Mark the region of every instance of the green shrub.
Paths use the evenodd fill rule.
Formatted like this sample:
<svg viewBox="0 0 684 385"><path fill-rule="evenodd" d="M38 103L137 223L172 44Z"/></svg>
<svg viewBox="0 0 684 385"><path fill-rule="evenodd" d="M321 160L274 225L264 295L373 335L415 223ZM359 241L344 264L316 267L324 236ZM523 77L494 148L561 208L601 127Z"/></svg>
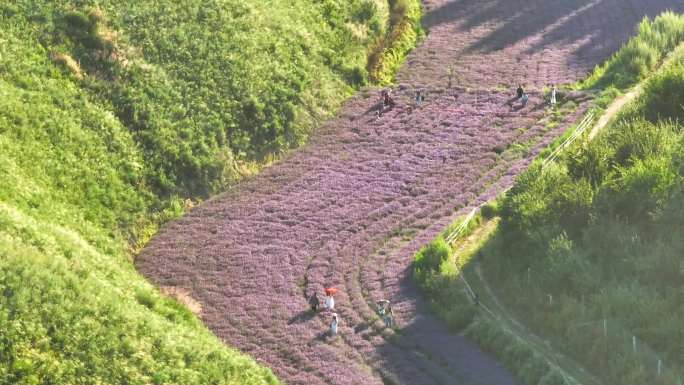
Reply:
<svg viewBox="0 0 684 385"><path fill-rule="evenodd" d="M604 180L609 176L613 169L612 160L615 156L615 151L613 147L604 145L590 145L575 153L570 154L566 159L566 166L570 177L574 180L585 181L594 189L603 183ZM593 142L605 141L605 135L600 135Z"/></svg>
<svg viewBox="0 0 684 385"><path fill-rule="evenodd" d="M481 207L480 212L483 218L487 219L491 219L498 215L499 206L498 208L498 202L490 202Z"/></svg>
<svg viewBox="0 0 684 385"><path fill-rule="evenodd" d="M423 247L417 254L414 261L415 270L419 272L439 272L441 264L448 259L451 252L450 248L446 243L442 237L438 237L428 245Z"/></svg>
<svg viewBox="0 0 684 385"><path fill-rule="evenodd" d="M616 130L610 133L606 138L609 144L613 159L608 159L612 166L618 166L622 167L629 166L637 159L643 159L647 157L669 152L675 138L675 133L678 129L674 125L667 123L651 123L646 121L642 118L636 118L625 121L617 123Z"/></svg>
<svg viewBox="0 0 684 385"><path fill-rule="evenodd" d="M142 305L150 309L154 309L157 302L157 298L149 289L145 289L137 288L135 291L135 297L138 302Z"/></svg>
<svg viewBox="0 0 684 385"><path fill-rule="evenodd" d="M613 180L600 190L597 204L603 215L617 216L634 221L638 221L650 219L657 219L668 200L673 189L678 187L680 178L674 171L669 159L660 157L650 157L643 160L638 158L630 168L618 168L620 177Z"/></svg>
<svg viewBox="0 0 684 385"><path fill-rule="evenodd" d="M653 76L647 83L644 89L644 97L642 98L644 117L651 122L664 121L670 120L680 122L684 117L684 95L681 91L684 86L684 67L678 66L674 66L669 69Z"/></svg>

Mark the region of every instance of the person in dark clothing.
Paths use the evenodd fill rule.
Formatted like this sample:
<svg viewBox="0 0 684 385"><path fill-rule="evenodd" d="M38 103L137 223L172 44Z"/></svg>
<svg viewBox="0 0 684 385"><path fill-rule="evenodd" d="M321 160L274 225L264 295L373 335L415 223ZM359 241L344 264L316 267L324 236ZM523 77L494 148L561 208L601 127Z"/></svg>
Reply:
<svg viewBox="0 0 684 385"><path fill-rule="evenodd" d="M395 102L391 95L391 90L387 89L389 90L383 90L382 95L382 109L388 108L391 109L395 106Z"/></svg>
<svg viewBox="0 0 684 385"><path fill-rule="evenodd" d="M309 303L313 312L317 312L318 307L320 303L319 298L318 300L317 294L315 291L312 296L309 299Z"/></svg>
<svg viewBox="0 0 684 385"><path fill-rule="evenodd" d="M524 94L524 90L522 86L523 85L519 85L517 89L516 94L517 98L520 99L522 98Z"/></svg>
<svg viewBox="0 0 684 385"><path fill-rule="evenodd" d="M416 106L419 106L424 100L424 96L423 96L421 91L419 90L418 89L415 93L415 102Z"/></svg>

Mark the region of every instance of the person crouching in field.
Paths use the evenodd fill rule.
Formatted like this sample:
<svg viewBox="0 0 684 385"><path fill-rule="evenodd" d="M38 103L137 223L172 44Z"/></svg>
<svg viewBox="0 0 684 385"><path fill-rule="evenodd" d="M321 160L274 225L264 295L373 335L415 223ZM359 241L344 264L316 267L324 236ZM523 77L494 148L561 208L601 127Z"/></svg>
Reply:
<svg viewBox="0 0 684 385"><path fill-rule="evenodd" d="M387 108L392 109L395 105L396 104L393 99L391 95L391 90L387 89L389 90L383 90L381 94L381 106L380 110L383 111Z"/></svg>
<svg viewBox="0 0 684 385"><path fill-rule="evenodd" d="M338 332L338 328L339 320L337 313L333 313L332 315L332 319L330 325L330 336L332 337L336 336Z"/></svg>

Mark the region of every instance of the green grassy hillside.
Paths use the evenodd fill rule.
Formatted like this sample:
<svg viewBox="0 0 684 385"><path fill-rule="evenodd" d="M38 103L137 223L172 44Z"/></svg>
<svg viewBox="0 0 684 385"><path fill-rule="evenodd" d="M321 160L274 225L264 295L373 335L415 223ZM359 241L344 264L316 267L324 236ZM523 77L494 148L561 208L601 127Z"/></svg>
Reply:
<svg viewBox="0 0 684 385"><path fill-rule="evenodd" d="M145 242L161 222L182 214L189 201L203 198L222 189L272 156L302 143L311 129L357 88L369 82L369 59L379 46L392 48L392 17L416 22L414 2L302 0L242 1L30 1L14 0L0 4L0 293L0 384L77 383L183 384L206 383L278 383L270 371L223 345L183 306L161 295L132 268L132 250Z"/></svg>
<svg viewBox="0 0 684 385"><path fill-rule="evenodd" d="M579 87L607 90L597 102L602 107L615 92L646 78L641 96L591 142L580 141L544 170L539 162L519 177L513 189L470 224L473 239L461 240L451 247L440 237L421 251L416 258L414 277L429 298L438 314L456 331L464 332L501 359L526 384L565 384L565 380L554 370L555 356L547 354L551 348L567 354L575 362L561 364L576 374L575 361L589 370L603 384L681 384L684 372L684 334L682 330L684 290L684 98L684 16L667 13L651 21L643 21L635 38ZM487 289L477 279L480 269L507 311L542 338L540 347L518 337L527 331L485 316L463 295L465 288L459 274L470 276L474 290L486 298ZM668 52L672 52L667 64L653 73ZM490 309L499 306L487 299Z"/></svg>
<svg viewBox="0 0 684 385"><path fill-rule="evenodd" d="M538 167L523 175L502 205L500 232L484 263L488 274L510 306L536 330L540 331L611 384L633 384L676 383L672 377L684 374L684 334L680 331L684 313L681 306L684 292L684 165L684 91L684 50L679 50L672 64L647 82L643 96L591 143L568 153L562 161L544 170ZM659 359L662 372L667 366L668 376L657 376ZM636 351L631 337L636 337Z"/></svg>

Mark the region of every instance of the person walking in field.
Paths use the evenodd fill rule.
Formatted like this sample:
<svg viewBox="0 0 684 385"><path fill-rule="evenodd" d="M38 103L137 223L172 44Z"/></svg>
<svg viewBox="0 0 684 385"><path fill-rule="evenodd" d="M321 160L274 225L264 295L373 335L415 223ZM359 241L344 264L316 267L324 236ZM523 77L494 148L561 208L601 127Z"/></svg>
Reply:
<svg viewBox="0 0 684 385"><path fill-rule="evenodd" d="M308 302L311 307L311 309L313 312L317 312L320 302L316 292L315 291L311 297L310 297Z"/></svg>
<svg viewBox="0 0 684 385"><path fill-rule="evenodd" d="M516 91L516 95L518 100L521 100L523 97L525 93L524 94L524 90L521 84L520 83Z"/></svg>
<svg viewBox="0 0 684 385"><path fill-rule="evenodd" d="M555 106L557 103L556 97L557 89L554 83L552 86L550 99L550 103L552 107L556 107Z"/></svg>
<svg viewBox="0 0 684 385"><path fill-rule="evenodd" d="M337 335L338 331L339 318L336 312L332 314L332 319L330 325L330 336L333 337Z"/></svg>
<svg viewBox="0 0 684 385"><path fill-rule="evenodd" d="M378 313L382 319L386 327L392 327L394 324L394 314L391 305L390 301L384 299L376 302L377 310Z"/></svg>
<svg viewBox="0 0 684 385"><path fill-rule="evenodd" d="M424 96L422 94L421 90L416 90L415 95L415 103L417 107L421 105L421 104L424 100Z"/></svg>
<svg viewBox="0 0 684 385"><path fill-rule="evenodd" d="M388 303L384 313L383 320L385 324L386 327L390 328L394 326L394 314L391 305L388 300Z"/></svg>

